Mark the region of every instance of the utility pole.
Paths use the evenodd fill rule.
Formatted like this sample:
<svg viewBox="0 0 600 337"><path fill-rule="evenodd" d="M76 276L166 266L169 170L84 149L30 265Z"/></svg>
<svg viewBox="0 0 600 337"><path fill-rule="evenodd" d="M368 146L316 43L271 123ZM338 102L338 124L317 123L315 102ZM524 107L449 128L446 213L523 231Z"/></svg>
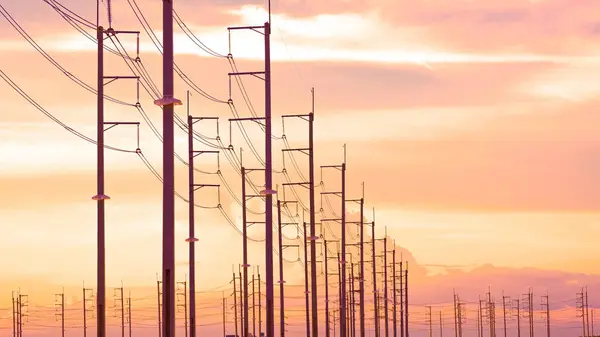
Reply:
<svg viewBox="0 0 600 337"><path fill-rule="evenodd" d="M394 241L394 248L392 251L392 278L393 308L393 337L398 337L397 334L397 300L396 277L396 251L395 246L396 248L395 239Z"/></svg>
<svg viewBox="0 0 600 337"><path fill-rule="evenodd" d="M443 327L442 316L442 312L440 309L439 314L439 323L440 333L440 337L443 337Z"/></svg>
<svg viewBox="0 0 600 337"><path fill-rule="evenodd" d="M325 277L324 275L325 283L325 337L330 337L330 326L329 297L329 289L328 280L329 276L328 267L328 249L327 245L328 241L324 239L324 269ZM283 333L282 336L283 337Z"/></svg>
<svg viewBox="0 0 600 337"><path fill-rule="evenodd" d="M489 321L489 331L490 337L496 337L495 322L495 304L492 298L491 291L491 286L487 294L487 314Z"/></svg>
<svg viewBox="0 0 600 337"><path fill-rule="evenodd" d="M182 307L184 312L184 323L185 337L188 337L188 314L187 301L187 284L186 280L181 282L177 282L178 287L176 297L177 295L177 302L180 302L182 296L183 300L183 304L178 303L177 306L178 308ZM190 298L191 296L191 288L190 290ZM179 286L181 287L183 288L179 288Z"/></svg>
<svg viewBox="0 0 600 337"><path fill-rule="evenodd" d="M28 295L26 295L18 293L17 301L18 315L18 331L19 337L23 337L23 329L24 317L25 317L29 316L25 313L24 315L23 309L28 307Z"/></svg>
<svg viewBox="0 0 600 337"><path fill-rule="evenodd" d="M119 302L121 311L120 315L121 319L121 337L125 337L125 320L124 299L124 290L123 285L119 288L114 289L114 307L116 310L117 306L117 302L118 304ZM115 311L115 315L116 317L116 313Z"/></svg>
<svg viewBox="0 0 600 337"><path fill-rule="evenodd" d="M162 327L163 327L162 320L162 289L161 285L162 281L158 280L157 281L157 295L158 307L157 305L158 311L158 336L161 337L163 332Z"/></svg>
<svg viewBox="0 0 600 337"><path fill-rule="evenodd" d="M131 292L129 292L129 295L127 299L128 311L127 317L128 319L128 323L129 337L132 337L132 322L131 303Z"/></svg>
<svg viewBox="0 0 600 337"><path fill-rule="evenodd" d="M16 304L15 300L14 291L12 293L12 333L13 337L17 337L16 326Z"/></svg>
<svg viewBox="0 0 600 337"><path fill-rule="evenodd" d="M547 293L546 295L545 295L541 297L542 299L541 307L546 309L544 314L545 314L546 321L547 335L546 337L550 337L550 329L551 331L550 324L550 312L549 297Z"/></svg>
<svg viewBox="0 0 600 337"><path fill-rule="evenodd" d="M175 273L175 211L174 144L174 105L182 105L182 102L174 97L174 73L173 64L174 60L173 35L173 1L163 1L163 97L153 102L157 105L162 107L163 112L163 215L162 272L162 283L163 289L162 293L163 321L163 337L175 337L175 294L176 290Z"/></svg>
<svg viewBox="0 0 600 337"><path fill-rule="evenodd" d="M281 207L281 202L278 197L277 201L277 205L278 233L278 237L279 259L279 278L280 302L280 336L283 337L285 336L285 317L284 294L284 284L283 257L283 239L282 230Z"/></svg>
<svg viewBox="0 0 600 337"><path fill-rule="evenodd" d="M408 321L409 316L408 307L409 303L408 288L409 283L408 280L408 261L406 261L405 278L405 304L404 302L405 310L404 312L405 316L405 337L409 337L409 319Z"/></svg>
<svg viewBox="0 0 600 337"><path fill-rule="evenodd" d="M484 337L484 326L483 322L484 314L484 309L482 305L482 303L486 303L484 299L483 301L480 296L478 300L479 306L479 311L478 309L479 315L479 335L480 337Z"/></svg>
<svg viewBox="0 0 600 337"><path fill-rule="evenodd" d="M339 261L340 265L341 283L340 293L341 295L339 303L340 319L340 337L347 337L346 320L346 296L347 292L346 285L346 223L346 195L345 191L346 169L346 148L344 144L344 162L340 165L335 165L321 166L321 168L334 168L341 171L341 192L321 192L322 195L332 194L337 195L341 198L341 261ZM321 222L333 219L322 219Z"/></svg>
<svg viewBox="0 0 600 337"><path fill-rule="evenodd" d="M458 337L458 314L457 299L457 295L453 289L453 304L454 332L454 337Z"/></svg>
<svg viewBox="0 0 600 337"><path fill-rule="evenodd" d="M586 319L586 327L587 335L593 337L593 335L590 335L590 331L589 316L589 307L588 296L587 285L585 288L585 303L586 315L585 313Z"/></svg>
<svg viewBox="0 0 600 337"><path fill-rule="evenodd" d="M242 165L241 169L242 185L242 216L243 238L243 262L242 266L243 270L243 281L241 280L239 281L243 283L243 287L239 290L244 294L242 308L243 308L242 321L243 321L242 328L242 337L248 337L249 322L248 321L248 312L249 308L248 299L248 269L251 265L248 263L247 240L247 209L246 202L247 204L246 191L246 169Z"/></svg>
<svg viewBox="0 0 600 337"><path fill-rule="evenodd" d="M521 337L521 314L520 312L521 308L520 299L518 298L514 300L515 302L514 309L516 309L516 313L515 316L517 319L517 337Z"/></svg>
<svg viewBox="0 0 600 337"><path fill-rule="evenodd" d="M311 305L312 315L311 320L312 336L318 337L318 309L316 255L316 242L319 238L316 233L315 208L315 193L314 189L315 185L314 172L314 113L315 109L314 88L311 88L311 97L312 107L311 112L307 114L285 115L281 116L284 122L286 118L299 118L308 121L309 133L308 148L303 148L283 149L283 153L292 151L304 153L308 155L309 163L309 182L288 183L284 183L283 186L296 185L300 185L309 189L309 226L310 234L307 238L310 242L310 264L311 286L310 295L311 293Z"/></svg>
<svg viewBox="0 0 600 337"><path fill-rule="evenodd" d="M371 224L371 235L372 257L372 264L373 286L374 308L374 317L375 333L375 337L379 337L380 333L379 323L378 302L378 292L376 278L376 250L375 227L375 211L373 208L373 220Z"/></svg>
<svg viewBox="0 0 600 337"><path fill-rule="evenodd" d="M528 293L523 296L524 306L524 310L528 311L527 312L527 317L529 325L529 337L534 337L533 318L533 293L531 289L531 287L528 292Z"/></svg>
<svg viewBox="0 0 600 337"><path fill-rule="evenodd" d="M89 288L85 288L85 284L84 283L83 290L83 337L87 337L87 313L89 312L93 313L94 308L93 306L94 300L93 295L94 297L93 289Z"/></svg>
<svg viewBox="0 0 600 337"><path fill-rule="evenodd" d="M234 311L234 332L236 337L239 336L238 333L238 320L237 311L238 313L237 304L237 296L236 283L236 279L235 272L232 272L233 276L232 279L233 287L233 291Z"/></svg>
<svg viewBox="0 0 600 337"><path fill-rule="evenodd" d="M582 337L589 337L591 336L587 336L586 332L585 303L585 301L584 290L582 286L581 292L577 293L576 296L577 296L576 303L576 309L578 313L578 317L582 318ZM581 313L580 316L579 316L579 312Z"/></svg>
<svg viewBox="0 0 600 337"><path fill-rule="evenodd" d="M384 315L385 325L384 323L385 329L385 337L389 337L389 325L388 310L389 312L388 305L388 277L387 272L388 268L387 263L387 256L388 252L387 247L387 226L385 229L385 236L383 240L384 244L383 264L384 266Z"/></svg>
<svg viewBox="0 0 600 337"><path fill-rule="evenodd" d="M303 241L304 245L304 273L305 303L306 325L306 337L310 337L311 333L310 317L309 298L309 287L308 282L309 284L308 275L308 256L307 252L308 250L306 237ZM306 234L306 222L303 222L303 230Z"/></svg>
<svg viewBox="0 0 600 337"><path fill-rule="evenodd" d="M135 79L139 82L139 76L105 76L104 67L104 45L105 35L108 37L120 34L136 34L139 38L139 32L133 31L117 31L112 28L111 23L111 14L109 5L109 27L106 31L97 21L97 35L96 37L98 46L97 53L97 194L91 198L97 202L97 337L106 337L106 308L105 303L106 299L105 256L105 201L111 198L105 194L105 189L104 132L117 125L137 125L138 129L138 146L135 152L139 153L139 122L105 122L104 117L104 87L108 84L119 79ZM171 193L171 198L174 198L174 189ZM97 10L99 14L99 1ZM139 39L138 41L138 51L139 49Z"/></svg>
<svg viewBox="0 0 600 337"><path fill-rule="evenodd" d="M240 284L240 295L239 293L240 299L240 309L243 309L242 305L241 304L243 301L242 297L246 297L247 299L248 295L247 291L241 290L243 289L247 290L247 282L245 289L242 285L242 273L241 271L242 267L238 265L238 277ZM241 330L242 336L247 336L249 330L245 328L244 324L241 324ZM240 315L241 322L245 320L248 316L247 312L244 312L244 310L241 310Z"/></svg>
<svg viewBox="0 0 600 337"><path fill-rule="evenodd" d="M252 326L253 330L252 335L256 337L256 305L255 286L255 276L254 271L253 269L252 278L252 304L252 319L253 323Z"/></svg>
<svg viewBox="0 0 600 337"><path fill-rule="evenodd" d="M462 327L463 321L463 304L460 300L460 298L457 294L456 301L457 299L457 306L458 326L458 337L462 337L462 333L463 331Z"/></svg>
<svg viewBox="0 0 600 337"><path fill-rule="evenodd" d="M259 322L258 326L259 332L259 337L262 333L262 303L261 282L261 278L260 273L259 266L257 266L257 272L258 292L258 322Z"/></svg>
<svg viewBox="0 0 600 337"><path fill-rule="evenodd" d="M510 305L510 296L505 296L503 291L502 295L503 305L503 325L504 337L507 337L507 325L506 312L507 300Z"/></svg>
<svg viewBox="0 0 600 337"><path fill-rule="evenodd" d="M63 290L60 294L55 294L55 307L57 311L55 314L56 318L60 317L61 323L61 337L65 337L65 319L64 312L65 314L64 301L64 287Z"/></svg>
<svg viewBox="0 0 600 337"><path fill-rule="evenodd" d="M223 337L226 337L226 299L224 294L222 294L222 311L223 329Z"/></svg>
<svg viewBox="0 0 600 337"><path fill-rule="evenodd" d="M403 281L403 268L402 253L401 255L401 260L399 263L399 295L400 301L399 299L400 313L399 311L400 317L400 333L401 337L404 337L404 307L403 302L404 304Z"/></svg>
<svg viewBox="0 0 600 337"><path fill-rule="evenodd" d="M189 252L189 302L190 306L189 315L189 337L196 337L196 321L195 276L196 267L195 252L195 243L199 241L195 234L195 191L204 187L214 187L219 188L219 185L195 184L195 177L194 158L199 155L204 154L214 154L219 155L219 151L196 151L194 148L194 132L193 125L197 122L203 120L218 120L218 117L193 117L190 112L190 92L188 89L186 98L188 134L188 200L188 237L186 241L189 245L188 254ZM186 337L188 336L188 329L186 323Z"/></svg>
<svg viewBox="0 0 600 337"><path fill-rule="evenodd" d="M426 316L427 314L426 323L428 324L429 328L429 337L433 337L432 312L432 307L430 306L426 306Z"/></svg>

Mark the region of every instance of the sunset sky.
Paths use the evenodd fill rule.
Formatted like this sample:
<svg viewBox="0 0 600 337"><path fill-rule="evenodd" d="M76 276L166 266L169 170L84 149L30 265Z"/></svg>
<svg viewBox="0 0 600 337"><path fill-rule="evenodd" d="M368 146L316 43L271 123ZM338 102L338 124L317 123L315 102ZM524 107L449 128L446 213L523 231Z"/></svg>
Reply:
<svg viewBox="0 0 600 337"><path fill-rule="evenodd" d="M315 88L315 165L335 165L343 162L346 143L348 199L360 198L362 181L365 185L365 218L371 222L374 207L379 238L386 231L415 269L415 304L452 303L452 288L463 288L464 297L474 302L492 286L497 300L502 289L521 295L531 286L565 301L565 321L575 320L575 292L587 283L590 290L590 308L596 304L593 293L600 285L600 249L596 241L600 233L600 192L598 179L600 144L596 72L600 70L598 0L534 0L366 0L292 1L272 0L272 57L275 184L285 183L284 165L291 181L301 181L308 171L306 155L295 154L301 176L288 156L283 161L281 151L286 145L279 137L284 133L291 147L307 146L307 122L286 119L284 128L279 115L305 113L311 110L311 86ZM95 286L96 204L90 198L96 194L96 147L64 130L23 98L4 81L0 81L3 108L0 114L0 248L0 310L10 305L10 291L20 287L37 305L53 307L53 295L64 286L73 293L73 305L81 307L80 284ZM107 285L142 288L134 298L151 296L161 264L161 184L136 154L106 150L107 231ZM62 73L31 46L7 20L0 15L0 69L44 109L75 130L96 139L96 97ZM263 71L263 36L253 32L232 31L230 43L227 26L262 25L267 19L264 0L205 1L175 0L174 9L195 36L218 55L232 54L239 71ZM46 53L69 73L96 88L96 44L76 30L44 1L0 0L0 5ZM219 291L205 299L219 311L220 290L230 293L231 270L241 262L241 236L214 206L219 203L215 189L197 192L196 203L213 209L196 208L198 289ZM241 118L251 116L234 78L230 97L227 58L206 54L175 24L175 62L188 78L217 100L232 99ZM226 120L234 117L228 105L204 98L176 75L176 96L185 103L175 111L185 121L186 90L191 90L190 109L193 116L220 116L218 134L215 123L203 121L194 126L215 145L217 135L225 146L232 144L248 169L262 167L237 127ZM161 2L148 0L112 0L112 27L118 30L140 30L140 57L158 91L162 91L162 56L134 14L136 3L160 42L162 38ZM145 158L161 173L162 145L135 107L106 102L106 121L140 122L140 147ZM187 270L187 204L176 198L177 278L184 281ZM218 166L215 156L200 156L195 163L201 170L221 173L239 200L241 179L223 153ZM119 126L106 132L106 144L129 150L136 149L136 127ZM132 104L136 102L136 82L121 79L105 87L107 95ZM241 78L258 116L264 112L264 86L259 78ZM95 1L62 0L64 6L95 24ZM241 208L222 185L220 195L223 211L240 229ZM133 75L121 57L105 51L105 75ZM338 172L316 169L317 191L340 189ZM161 111L142 87L139 102L155 126L161 131ZM262 160L264 136L257 124L245 123L244 128ZM187 197L187 166L176 160L176 190ZM264 269L264 243L251 243L250 262ZM187 159L187 134L176 126L176 152ZM129 56L136 57L136 36L118 35ZM302 284L303 270L298 263L289 263L291 284ZM196 174L196 183L223 184L216 174ZM333 218L329 205L317 195L317 207ZM0 313L0 327L9 327L10 310ZM264 239L264 231L254 225L249 232L253 238ZM255 199L248 208L259 213L265 208ZM101 24L108 27L106 4L102 4ZM424 310L415 307L415 320L424 321ZM581 333L576 329L556 331L557 336ZM331 206L339 215L339 199L330 197ZM445 316L451 326L452 307L444 307ZM357 205L348 202L348 210L356 219ZM251 174L254 185L263 183L259 173ZM308 204L305 189L295 191ZM296 260L296 252L288 251L285 259ZM261 215L250 215L249 221L262 221ZM212 150L196 141L197 149ZM292 330L303 331L300 322Z"/></svg>

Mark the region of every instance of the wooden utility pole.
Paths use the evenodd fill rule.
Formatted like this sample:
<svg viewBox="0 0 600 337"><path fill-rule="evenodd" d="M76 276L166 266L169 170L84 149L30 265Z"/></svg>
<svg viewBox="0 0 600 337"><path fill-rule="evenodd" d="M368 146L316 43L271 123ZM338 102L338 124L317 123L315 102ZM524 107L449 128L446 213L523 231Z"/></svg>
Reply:
<svg viewBox="0 0 600 337"><path fill-rule="evenodd" d="M550 337L550 312L549 299L548 295L544 295L543 297L542 295L542 301L541 306L546 309L545 312L546 320L547 336L545 337Z"/></svg>

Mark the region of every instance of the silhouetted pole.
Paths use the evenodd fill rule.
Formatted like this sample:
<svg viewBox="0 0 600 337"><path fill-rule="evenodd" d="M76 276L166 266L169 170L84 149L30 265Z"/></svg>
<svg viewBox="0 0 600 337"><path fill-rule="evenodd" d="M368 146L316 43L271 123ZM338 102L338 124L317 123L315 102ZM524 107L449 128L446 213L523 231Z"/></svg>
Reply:
<svg viewBox="0 0 600 337"><path fill-rule="evenodd" d="M104 38L104 30L102 26L97 26L97 32L98 54L97 67L98 80L97 87L97 185L97 195L92 198L97 201L97 337L105 337L106 333L105 302L106 301L105 268L105 200L111 199L105 194L104 187L104 87L104 60L103 56Z"/></svg>
<svg viewBox="0 0 600 337"><path fill-rule="evenodd" d="M364 305L365 299L365 284L364 261L364 182L363 184L363 196L360 200L360 274L359 278L360 304L360 337L365 337L365 309Z"/></svg>
<svg viewBox="0 0 600 337"><path fill-rule="evenodd" d="M273 251L273 231L272 227L273 221L273 217L272 196L276 193L272 188L272 153L271 110L271 90L270 37L271 31L269 22L266 22L264 34L265 40L265 190L263 194L265 194L265 233L265 248L266 254L265 258L266 272L266 336L270 337L274 336L274 302Z"/></svg>
<svg viewBox="0 0 600 337"><path fill-rule="evenodd" d="M343 260L341 262L341 275L342 279L341 290L342 297L340 301L340 322L346 322L346 250L346 185L346 169L345 146L344 148L344 163L342 163L341 168L342 179L341 184L341 198L342 202L341 211L341 225L342 229L341 236L341 256ZM346 326L341 323L340 326L340 337L347 337Z"/></svg>
<svg viewBox="0 0 600 337"><path fill-rule="evenodd" d="M13 337L16 337L16 317L15 312L16 308L15 303L14 291L13 290L12 297L12 333ZM84 310L84 314L85 316L85 312ZM84 303L85 305L85 300Z"/></svg>
<svg viewBox="0 0 600 337"><path fill-rule="evenodd" d="M378 300L377 286L376 275L376 251L375 228L375 213L373 209L372 233L371 231L372 238L371 242L372 248L372 256L373 286L374 308L374 313L375 337L379 337L380 333L379 323Z"/></svg>
<svg viewBox="0 0 600 337"><path fill-rule="evenodd" d="M161 310L162 306L161 303L161 293L160 289L161 287L161 281L157 280L157 297L158 325L158 336L161 337L162 335L162 315Z"/></svg>
<svg viewBox="0 0 600 337"><path fill-rule="evenodd" d="M310 214L309 218L310 226L310 238L311 242L310 246L311 254L311 285L312 307L312 331L313 337L318 337L318 301L317 292L316 241L318 237L316 233L315 212L315 198L314 159L314 144L313 140L314 108L314 88L311 89L312 99L312 110L309 116L309 198L309 210Z"/></svg>
<svg viewBox="0 0 600 337"><path fill-rule="evenodd" d="M384 252L383 256L384 262L383 261L384 267L384 319L385 337L389 337L389 323L388 310L389 312L388 303L388 277L387 272L388 268L387 263L387 228L384 240Z"/></svg>
<svg viewBox="0 0 600 337"><path fill-rule="evenodd" d="M400 270L399 281L399 293L400 299L399 303L400 307L400 333L401 337L405 337L404 330L404 305L403 307L404 300L404 296L403 273L404 275L403 267L403 263L401 260L399 263ZM459 336L454 336L457 337Z"/></svg>
<svg viewBox="0 0 600 337"><path fill-rule="evenodd" d="M253 327L252 335L255 336L256 336L256 306L255 287L255 275L253 271L252 278L252 315Z"/></svg>
<svg viewBox="0 0 600 337"><path fill-rule="evenodd" d="M234 332L236 337L238 337L238 317L237 312L238 314L237 302L237 298L236 281L235 272L233 272L233 279L232 277L233 285L233 290L234 310Z"/></svg>
<svg viewBox="0 0 600 337"><path fill-rule="evenodd" d="M189 329L189 337L195 337L196 331L196 323L195 316L196 312L195 289L195 244L198 240L195 236L195 202L194 159L195 155L194 151L193 136L193 119L189 111L190 93L188 89L187 94L187 112L188 134L188 148L189 152L188 161L189 189L189 201L188 205L189 209L189 236L186 240L189 244L189 280L190 284L189 291L189 301L190 305L189 312L189 320L190 324Z"/></svg>
<svg viewBox="0 0 600 337"><path fill-rule="evenodd" d="M248 301L248 269L250 266L248 263L247 240L247 228L246 183L246 172L245 167L241 167L242 188L242 211L243 251L243 262L242 266L243 270L243 289L242 291L244 295L243 300L243 313L242 317L243 322L242 335L244 337L248 337L248 330L249 326L248 315L249 306Z"/></svg>
<svg viewBox="0 0 600 337"><path fill-rule="evenodd" d="M310 328L311 328L310 322L309 303L308 272L308 256L307 252L308 250L307 243L307 239L305 235L304 242L304 274L305 296L305 302L306 324L306 337L310 337L311 332ZM305 234L306 232L306 222L303 222L303 228Z"/></svg>
<svg viewBox="0 0 600 337"><path fill-rule="evenodd" d="M394 244L394 248L392 251L392 283L393 303L392 301L393 307L393 337L397 337L397 300L396 277L396 256L395 241Z"/></svg>
<svg viewBox="0 0 600 337"><path fill-rule="evenodd" d="M175 196L174 161L174 105L181 105L181 101L174 98L174 73L173 64L174 60L173 39L173 0L163 2L163 97L154 103L162 107L163 113L163 207L162 269L163 323L163 337L175 337L175 293L176 289L175 274L175 213L174 200Z"/></svg>
<svg viewBox="0 0 600 337"><path fill-rule="evenodd" d="M404 304L405 308L404 307L405 323L405 337L409 337L409 321L408 316L409 318L408 307L409 300L408 291L408 284L409 286L408 277L408 261L406 262L405 277L405 300Z"/></svg>
<svg viewBox="0 0 600 337"><path fill-rule="evenodd" d="M259 267L257 265L257 272L258 292L258 328L259 336L261 335L262 331L262 306L261 279Z"/></svg>
<svg viewBox="0 0 600 337"><path fill-rule="evenodd" d="M278 235L279 261L279 278L280 302L280 336L283 337L285 336L285 320L284 291L284 287L283 262L283 243L282 245L283 237L282 232L281 209L281 201L277 199L278 224Z"/></svg>
<svg viewBox="0 0 600 337"><path fill-rule="evenodd" d="M330 324L329 320L330 316L329 309L329 292L328 287L329 289L328 280L328 255L327 240L324 240L324 258L325 280L325 316L326 314L325 321L325 337L330 337Z"/></svg>
<svg viewBox="0 0 600 337"><path fill-rule="evenodd" d="M247 282L245 288L243 285L241 268L240 267L238 273L240 284L240 292L239 297L240 301L240 318L241 322L246 322L244 321L248 316L248 312L243 310L243 305L242 307L241 303L243 303L243 297L247 298L248 297L247 288ZM247 336L248 330L246 325L245 324L241 324L241 330L242 336ZM243 292L242 289L246 289Z"/></svg>

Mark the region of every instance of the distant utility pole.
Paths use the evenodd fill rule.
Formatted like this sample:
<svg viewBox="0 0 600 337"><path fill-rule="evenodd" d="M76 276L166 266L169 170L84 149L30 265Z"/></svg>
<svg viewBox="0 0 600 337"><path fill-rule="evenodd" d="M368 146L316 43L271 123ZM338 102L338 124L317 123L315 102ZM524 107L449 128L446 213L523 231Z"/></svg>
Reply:
<svg viewBox="0 0 600 337"><path fill-rule="evenodd" d="M157 281L157 300L158 320L158 337L162 337L162 331L163 333L162 326L163 326L162 321L162 286L161 288L162 281L158 280Z"/></svg>
<svg viewBox="0 0 600 337"><path fill-rule="evenodd" d="M426 306L426 324L428 324L429 330L429 337L433 337L433 326L432 311L432 307L430 306Z"/></svg>
<svg viewBox="0 0 600 337"><path fill-rule="evenodd" d="M504 337L507 337L507 318L506 313L507 315L506 309L508 304L510 307L511 299L510 301L510 296L506 296L505 297L504 292L502 292L503 312L503 327Z"/></svg>
<svg viewBox="0 0 600 337"><path fill-rule="evenodd" d="M401 337L405 337L404 332L404 291L403 293L404 284L403 280L404 278L402 255L401 253L401 260L399 263L399 304L400 308L399 312L400 316L400 335Z"/></svg>
<svg viewBox="0 0 600 337"><path fill-rule="evenodd" d="M549 298L547 293L546 295L545 295L541 297L542 301L541 303L541 307L546 309L544 313L545 314L547 331L547 336L545 337L550 337L550 329L551 331L550 324L550 311Z"/></svg>
<svg viewBox="0 0 600 337"><path fill-rule="evenodd" d="M378 308L379 310L378 297L378 293L376 277L377 273L376 254L376 250L375 227L375 211L373 208L373 220L371 224L371 235L372 257L372 266L373 286L374 308L374 319L375 333L375 337L380 337L379 319L379 315Z"/></svg>
<svg viewBox="0 0 600 337"><path fill-rule="evenodd" d="M224 294L222 294L222 311L223 329L223 337L226 337L226 298Z"/></svg>
<svg viewBox="0 0 600 337"><path fill-rule="evenodd" d="M586 324L587 330L586 328L587 334L588 336L592 336L593 337L593 335L590 335L589 309L588 295L587 286L585 288L585 298L586 320Z"/></svg>
<svg viewBox="0 0 600 337"><path fill-rule="evenodd" d="M259 336L262 334L262 303L261 280L261 276L259 266L257 266L257 272L258 292L258 326L259 332L258 330Z"/></svg>
<svg viewBox="0 0 600 337"><path fill-rule="evenodd" d="M496 337L495 320L495 304L491 294L491 288L490 288L487 294L487 308L488 313L487 313L489 321L489 329L490 337Z"/></svg>
<svg viewBox="0 0 600 337"><path fill-rule="evenodd" d="M454 332L454 337L458 337L458 314L457 299L457 295L455 291L453 289L453 304Z"/></svg>
<svg viewBox="0 0 600 337"><path fill-rule="evenodd" d="M408 308L409 304L408 287L409 283L408 274L408 261L406 261L405 278L405 304L404 302L405 308L405 313L404 311L405 317L405 337L409 337L409 315Z"/></svg>
<svg viewBox="0 0 600 337"><path fill-rule="evenodd" d="M18 322L17 320L18 328L18 337L23 337L23 331L24 317L25 317L29 316L22 310L27 308L28 306L28 295L26 295L18 293L17 298L17 312Z"/></svg>
<svg viewBox="0 0 600 337"><path fill-rule="evenodd" d="M440 309L439 314L439 325L440 337L443 337L443 325L442 316L442 312Z"/></svg>
<svg viewBox="0 0 600 337"><path fill-rule="evenodd" d="M531 288L530 288L528 293L524 295L523 299L524 303L524 308L527 312L527 317L529 325L529 337L534 337L533 305L533 292Z"/></svg>
<svg viewBox="0 0 600 337"><path fill-rule="evenodd" d="M387 227L385 227L385 235L383 240L384 244L383 258L384 260L383 265L384 263L384 317L385 323L384 321L385 331L385 337L389 337L389 318L388 313L389 309L388 304L388 277L387 273L388 269L387 262L387 256L388 252L387 247Z"/></svg>
<svg viewBox="0 0 600 337"><path fill-rule="evenodd" d="M12 293L12 333L13 337L17 337L16 322L16 304L14 290Z"/></svg>
<svg viewBox="0 0 600 337"><path fill-rule="evenodd" d="M252 330L253 330L251 335L256 336L256 305L255 280L256 280L254 271L253 269L252 278L252 283L251 281L252 287L252 295L251 293L252 299Z"/></svg>
<svg viewBox="0 0 600 337"><path fill-rule="evenodd" d="M582 337L591 337L586 334L586 313L585 309L586 305L585 300L585 296L584 287L583 289L582 287L581 292L577 293L576 306L578 317L582 317Z"/></svg>
<svg viewBox="0 0 600 337"><path fill-rule="evenodd" d="M129 332L128 336L131 337L132 337L132 322L131 303L131 292L129 292L129 295L127 299L127 307L128 307L127 311L127 315L128 331Z"/></svg>
<svg viewBox="0 0 600 337"><path fill-rule="evenodd" d="M277 199L278 229L279 269L279 276L280 280L278 281L279 285L280 295L279 293L280 301L280 336L283 337L285 336L285 305L284 286L285 282L284 277L284 272L283 255L286 248L294 247L298 249L298 255L299 253L299 244L283 244L283 236L282 231L284 226L291 225L298 225L294 222L283 223L282 220L281 208L288 203L295 203L298 201L284 201ZM327 278L325 279L326 289L326 295L327 293ZM326 307L327 309L327 302Z"/></svg>
<svg viewBox="0 0 600 337"><path fill-rule="evenodd" d="M234 330L235 336L239 336L238 333L238 317L237 312L238 314L237 302L237 298L236 281L236 277L235 272L232 272L233 276L232 279L233 287L233 291L234 311Z"/></svg>
<svg viewBox="0 0 600 337"><path fill-rule="evenodd" d="M514 308L516 311L515 317L517 318L517 337L521 337L521 311L520 313L521 308L520 299L518 298L514 300Z"/></svg>
<svg viewBox="0 0 600 337"><path fill-rule="evenodd" d="M398 337L397 334L397 298L396 275L396 250L395 239L394 241L394 247L392 251L392 287L393 299L392 304L393 308L393 337Z"/></svg>
<svg viewBox="0 0 600 337"><path fill-rule="evenodd" d="M58 294L55 294L55 305L56 311L55 315L57 318L60 317L61 325L61 337L65 337L65 318L64 313L65 313L64 292L64 287L62 292Z"/></svg>
<svg viewBox="0 0 600 337"><path fill-rule="evenodd" d="M456 297L457 302L457 306L458 326L458 337L462 337L463 327L462 329L463 319L466 318L466 317L463 312L463 304L461 301L459 296L457 294L457 299Z"/></svg>
<svg viewBox="0 0 600 337"><path fill-rule="evenodd" d="M88 318L87 313L90 312L93 316L94 306L94 294L93 289L89 288L85 288L85 284L83 287L83 337L87 337L87 320Z"/></svg>
<svg viewBox="0 0 600 337"><path fill-rule="evenodd" d="M306 325L306 337L310 337L311 333L310 317L309 298L309 285L308 272L309 268L308 263L308 253L307 240L305 237L303 241L304 247L303 245L304 255L304 277L305 299L305 303ZM307 222L303 222L303 230L305 234L306 232Z"/></svg>
<svg viewBox="0 0 600 337"><path fill-rule="evenodd" d="M114 305L116 310L117 308L118 303L120 305L121 329L121 337L125 337L125 323L124 294L124 290L123 285L119 288L114 289ZM115 315L116 317L116 313L115 311Z"/></svg>
<svg viewBox="0 0 600 337"><path fill-rule="evenodd" d="M180 281L182 282L177 282L178 287L176 295L177 299L177 302L180 302L182 297L183 299L183 303L177 303L177 307L179 308L183 308L184 316L184 323L185 337L188 337L188 319L187 296L187 282L185 281Z"/></svg>

